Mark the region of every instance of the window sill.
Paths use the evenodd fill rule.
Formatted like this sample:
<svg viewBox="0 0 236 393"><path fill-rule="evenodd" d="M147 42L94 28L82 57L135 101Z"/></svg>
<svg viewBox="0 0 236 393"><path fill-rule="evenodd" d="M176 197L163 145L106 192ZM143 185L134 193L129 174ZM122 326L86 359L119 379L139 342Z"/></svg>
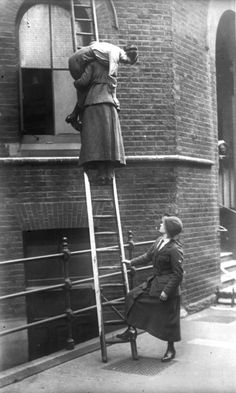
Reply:
<svg viewBox="0 0 236 393"><path fill-rule="evenodd" d="M68 134L52 136L46 136L42 135L38 136L31 136L31 135L23 137L21 143L10 143L9 145L5 145L5 149L7 153L6 156L13 158L34 157L78 157L81 147L80 136L77 132L76 134Z"/></svg>
<svg viewBox="0 0 236 393"><path fill-rule="evenodd" d="M80 149L81 145L80 143L70 142L72 143L43 143L31 144L29 143L20 145L17 156L24 157L44 157L67 156L78 156L79 154Z"/></svg>

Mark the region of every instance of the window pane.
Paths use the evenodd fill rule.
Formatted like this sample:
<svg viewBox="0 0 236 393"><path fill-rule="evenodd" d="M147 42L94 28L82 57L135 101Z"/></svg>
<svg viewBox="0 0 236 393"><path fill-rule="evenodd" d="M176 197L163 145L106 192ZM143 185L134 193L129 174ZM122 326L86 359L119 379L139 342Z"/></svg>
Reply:
<svg viewBox="0 0 236 393"><path fill-rule="evenodd" d="M52 46L53 68L68 68L68 58L72 55L73 51L73 47L71 21L70 13L64 9L56 6L52 6L51 9L52 33Z"/></svg>
<svg viewBox="0 0 236 393"><path fill-rule="evenodd" d="M49 6L45 4L41 4L33 7L28 10L24 15L21 21L19 31L20 53L20 61L21 67L38 68L50 68L50 42L49 19Z"/></svg>
<svg viewBox="0 0 236 393"><path fill-rule="evenodd" d="M33 135L38 134L53 134L53 114L52 91L52 83L51 70L41 69L30 69L22 69L23 100L24 133Z"/></svg>
<svg viewBox="0 0 236 393"><path fill-rule="evenodd" d="M66 116L71 113L75 105L77 98L76 93L76 89L74 88L73 81L68 71L60 70L54 70L53 73L54 95L54 101L55 123L55 134L70 133L79 133L73 129L71 125L67 124L65 121Z"/></svg>

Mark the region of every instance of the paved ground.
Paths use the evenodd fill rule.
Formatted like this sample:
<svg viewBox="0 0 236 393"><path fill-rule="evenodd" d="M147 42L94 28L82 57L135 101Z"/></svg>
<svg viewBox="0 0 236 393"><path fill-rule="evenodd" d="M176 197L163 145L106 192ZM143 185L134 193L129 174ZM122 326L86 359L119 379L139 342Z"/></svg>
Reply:
<svg viewBox="0 0 236 393"><path fill-rule="evenodd" d="M134 362L130 356L130 347L128 343L114 345L108 348L109 362L105 364L101 362L100 351L96 351L57 366L23 380L0 389L0 393L132 393L236 393L236 310L229 307L218 306L210 308L201 312L187 317L181 320L182 328L182 341L176 345L177 358L168 364L161 364L160 359L165 350L165 344L146 333L140 334L137 340L140 359Z"/></svg>

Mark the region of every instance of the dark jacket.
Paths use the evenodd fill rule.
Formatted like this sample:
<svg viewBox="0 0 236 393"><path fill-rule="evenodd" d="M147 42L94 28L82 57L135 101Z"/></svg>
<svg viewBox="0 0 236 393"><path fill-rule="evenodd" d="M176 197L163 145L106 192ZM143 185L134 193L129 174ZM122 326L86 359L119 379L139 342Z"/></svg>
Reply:
<svg viewBox="0 0 236 393"><path fill-rule="evenodd" d="M114 104L117 107L119 103L116 97L116 90L110 88L109 83L108 76L109 68L101 64L97 61L93 61L87 65L85 70L80 79L76 80L75 83L76 88L82 89L88 88L87 96L86 96L84 104L85 108L87 106L104 103Z"/></svg>
<svg viewBox="0 0 236 393"><path fill-rule="evenodd" d="M149 296L159 296L163 290L168 296L176 296L180 295L180 285L182 281L183 277L183 269L182 265L183 259L183 251L180 243L176 240L172 239L159 250L158 249L158 245L160 238L157 239L157 240L146 253L138 257L131 260L131 265L146 265L152 261L153 267L153 273L140 287L143 289L149 288Z"/></svg>

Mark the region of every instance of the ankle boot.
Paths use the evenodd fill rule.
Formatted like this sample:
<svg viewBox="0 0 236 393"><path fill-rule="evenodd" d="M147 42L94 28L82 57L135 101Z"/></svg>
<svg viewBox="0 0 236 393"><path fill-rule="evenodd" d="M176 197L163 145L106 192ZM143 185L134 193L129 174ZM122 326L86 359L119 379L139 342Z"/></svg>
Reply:
<svg viewBox="0 0 236 393"><path fill-rule="evenodd" d="M172 342L168 342L167 350L166 351L164 355L161 359L162 362L168 362L175 358L176 352L174 347L174 343Z"/></svg>
<svg viewBox="0 0 236 393"><path fill-rule="evenodd" d="M123 333L119 334L118 333L116 337L122 340L123 341L128 341L135 340L137 336L137 332L135 328L133 327L128 327Z"/></svg>

